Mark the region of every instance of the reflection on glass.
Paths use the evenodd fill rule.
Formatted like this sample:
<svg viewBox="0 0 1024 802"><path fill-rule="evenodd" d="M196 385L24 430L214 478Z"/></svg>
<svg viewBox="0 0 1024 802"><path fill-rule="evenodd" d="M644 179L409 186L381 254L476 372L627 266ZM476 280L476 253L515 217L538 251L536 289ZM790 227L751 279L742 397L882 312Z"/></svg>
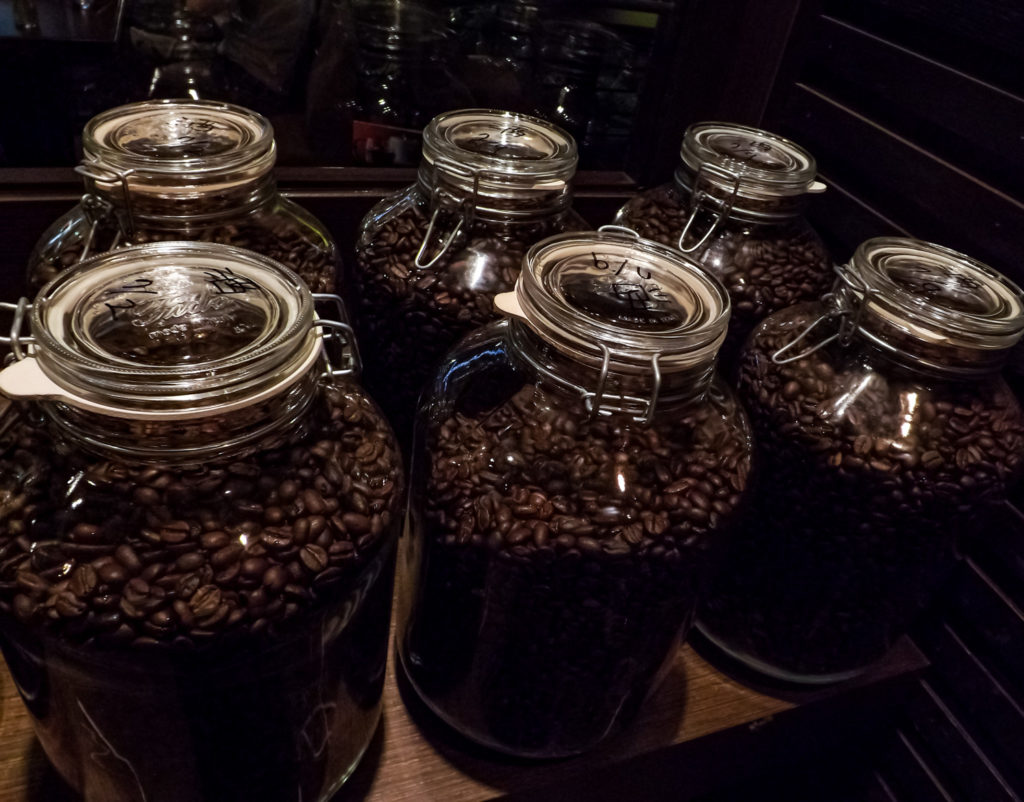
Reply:
<svg viewBox="0 0 1024 802"><path fill-rule="evenodd" d="M73 165L80 156L77 136L86 120L114 106L151 98L209 99L237 103L270 117L278 133L282 164L416 165L421 131L433 116L458 107L500 108L539 116L569 130L579 142L583 166L595 168L621 167L658 15L624 11L611 0L595 4L557 0L508 0L486 3L436 0L118 0L125 5L117 40L87 48L56 42L28 49L14 39L0 41L0 66L34 78L26 87L16 87L0 101L0 165L19 166ZM33 1L19 0L14 4L23 39L33 28ZM47 39L46 29L32 33L33 38Z"/></svg>

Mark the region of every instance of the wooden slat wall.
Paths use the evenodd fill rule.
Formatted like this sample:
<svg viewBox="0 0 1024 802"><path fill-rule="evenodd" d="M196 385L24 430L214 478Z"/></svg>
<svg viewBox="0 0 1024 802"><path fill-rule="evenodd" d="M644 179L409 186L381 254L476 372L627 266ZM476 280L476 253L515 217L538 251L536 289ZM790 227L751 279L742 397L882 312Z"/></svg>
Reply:
<svg viewBox="0 0 1024 802"><path fill-rule="evenodd" d="M833 249L837 261L845 261L863 239L886 234L911 235L963 250L1024 284L1024 3L1012 0L805 0L761 125L791 137L813 151L830 190L815 200L810 216ZM864 773L859 799L901 802L1020 802L1024 797L1024 514L1009 504L969 543L960 569L913 637L934 664L907 698L905 716L861 769ZM1024 486L1013 495L1024 501Z"/></svg>

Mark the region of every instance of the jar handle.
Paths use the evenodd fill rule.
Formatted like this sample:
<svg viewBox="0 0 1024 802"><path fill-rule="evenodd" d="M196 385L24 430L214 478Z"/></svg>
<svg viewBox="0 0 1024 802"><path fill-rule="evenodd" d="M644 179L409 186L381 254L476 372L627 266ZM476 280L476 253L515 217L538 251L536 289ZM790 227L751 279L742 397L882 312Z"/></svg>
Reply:
<svg viewBox="0 0 1024 802"><path fill-rule="evenodd" d="M740 178L737 174L709 163L703 163L698 169L693 186L693 198L689 216L679 237L677 247L682 253L690 254L700 250L705 246L731 212L738 190ZM723 205L716 210L704 202L709 196L705 191L699 188L702 174L709 174L729 183L731 190ZM684 246L684 242L701 209L709 211L713 218L712 224L695 244L688 247Z"/></svg>

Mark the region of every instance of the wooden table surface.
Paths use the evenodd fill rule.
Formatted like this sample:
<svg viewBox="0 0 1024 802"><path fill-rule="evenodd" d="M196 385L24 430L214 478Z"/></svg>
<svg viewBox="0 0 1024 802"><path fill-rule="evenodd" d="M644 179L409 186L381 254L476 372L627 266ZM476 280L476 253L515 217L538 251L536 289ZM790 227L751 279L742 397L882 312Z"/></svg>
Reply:
<svg viewBox="0 0 1024 802"><path fill-rule="evenodd" d="M771 725L795 708L806 708L857 689L863 690L922 668L925 660L909 641L903 640L883 663L858 679L839 685L819 688L755 690L716 669L690 645L682 646L664 683L646 702L638 717L627 730L590 754L567 760L533 763L500 758L468 744L425 712L405 683L396 679L393 659L388 673L382 723L361 765L332 802L397 802L433 800L472 802L510 795L532 795L548 788L570 789L589 775L643 756L665 752L667 758L675 748L724 730L771 731ZM73 802L79 798L67 789L47 763L10 676L0 662L0 802Z"/></svg>

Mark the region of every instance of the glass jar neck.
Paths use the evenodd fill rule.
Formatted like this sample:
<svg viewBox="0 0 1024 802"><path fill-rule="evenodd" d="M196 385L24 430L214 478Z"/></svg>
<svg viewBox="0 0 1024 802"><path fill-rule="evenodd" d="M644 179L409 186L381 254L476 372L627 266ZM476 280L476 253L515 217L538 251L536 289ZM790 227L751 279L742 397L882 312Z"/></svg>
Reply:
<svg viewBox="0 0 1024 802"><path fill-rule="evenodd" d="M582 401L586 409L593 415L623 414L639 422L648 423L661 411L702 401L713 381L716 355L683 369L662 374L653 369L628 373L609 370L599 362L586 363L563 353L540 337L522 322L514 319L509 321L508 335L512 350L538 378L538 383L566 397Z"/></svg>
<svg viewBox="0 0 1024 802"><path fill-rule="evenodd" d="M828 314L838 319L840 343L856 339L885 355L886 359L916 371L950 378L980 376L1000 371L1012 347L1019 341L1024 320L1024 296L1019 288L991 268L967 256L933 244L902 238L875 238L860 245L849 264L838 270L839 278L830 299Z"/></svg>
<svg viewBox="0 0 1024 802"><path fill-rule="evenodd" d="M100 202L95 206L129 219L129 223L166 221L199 223L240 216L272 204L277 198L277 186L275 177L271 169L244 180L219 181L215 178L186 187L178 186L162 186L150 179L129 176L125 184L102 181L87 176L85 183L87 196L91 196Z"/></svg>
<svg viewBox="0 0 1024 802"><path fill-rule="evenodd" d="M57 402L40 402L41 409L59 449L86 452L94 456L119 462L189 466L240 459L256 451L282 447L303 437L314 424L308 413L318 394L320 370L317 365L300 380L277 395L252 405L223 414L199 418L168 421L137 420L111 416Z"/></svg>
<svg viewBox="0 0 1024 802"><path fill-rule="evenodd" d="M712 213L722 213L729 218L745 222L769 224L788 220L798 217L803 213L806 202L805 195L772 194L760 191L755 198L745 192L742 181L737 182L735 191L726 181L711 181L699 178L684 164L679 164L674 175L674 186L692 209L695 205Z"/></svg>
<svg viewBox="0 0 1024 802"><path fill-rule="evenodd" d="M432 210L461 208L479 219L509 222L529 222L550 217L568 211L572 202L571 187L567 181L543 182L536 183L528 177L525 181L510 175L499 188L492 184L474 180L468 171L458 173L423 161L418 171L417 182L418 191L428 199Z"/></svg>

